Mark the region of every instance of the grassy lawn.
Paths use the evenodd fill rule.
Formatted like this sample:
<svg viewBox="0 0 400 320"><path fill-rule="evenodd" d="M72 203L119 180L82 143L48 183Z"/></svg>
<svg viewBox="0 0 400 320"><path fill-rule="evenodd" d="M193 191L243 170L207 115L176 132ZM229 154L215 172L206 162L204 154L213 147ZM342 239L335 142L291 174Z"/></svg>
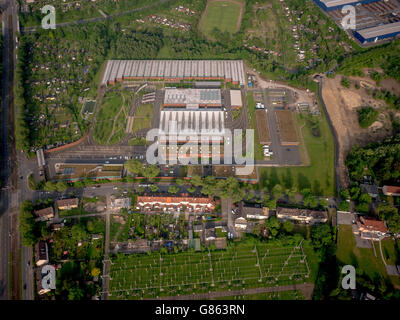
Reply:
<svg viewBox="0 0 400 320"><path fill-rule="evenodd" d="M259 168L260 180L261 187L267 181L270 186L275 184L288 185L294 185L299 191L310 187L313 193L328 196L334 195L335 191L334 180L334 148L333 139L326 118L322 115L319 122L320 132L320 137L313 136L310 129L306 126L302 129L302 131L311 164L307 166L280 168ZM306 122L302 115L298 115L295 124L301 126Z"/></svg>
<svg viewBox="0 0 400 320"><path fill-rule="evenodd" d="M374 279L375 277L386 278L394 284L399 284L399 280L398 277L390 277L388 276L379 251L379 243L375 244L377 256L376 258L372 249L364 248L357 248L352 230L351 225L340 225L338 236L338 248L336 256L339 261L344 264L349 264L353 265L358 273L365 273L369 278ZM384 249L386 247L391 257L394 257L394 244L392 240L385 240L382 242L384 255L386 254ZM386 261L391 262L392 258Z"/></svg>
<svg viewBox="0 0 400 320"><path fill-rule="evenodd" d="M264 157L262 147L260 143L259 142L257 129L255 115L255 108L256 104L254 100L253 94L254 93L250 92L246 94L247 107L247 111L249 124L251 129L254 129L254 146L255 160L264 160Z"/></svg>
<svg viewBox="0 0 400 320"><path fill-rule="evenodd" d="M115 126L114 136L117 133L119 128L124 127L124 123L126 122L126 118L122 109L120 108L124 108L124 99L122 95L124 93L117 91L108 91L104 96L101 104L100 109L96 117L96 122L94 126L93 135L94 140L101 144L106 144L114 137L110 137ZM119 117L117 116L120 111ZM113 142L115 143L115 137Z"/></svg>
<svg viewBox="0 0 400 320"><path fill-rule="evenodd" d="M240 7L238 4L227 1L217 1L219 2L214 2L209 5L200 30L206 36L210 37L213 29L217 28L223 32L235 33L237 29L237 25L240 12Z"/></svg>
<svg viewBox="0 0 400 320"><path fill-rule="evenodd" d="M260 242L254 244L241 242L230 246L225 250L212 251L194 252L187 252L163 254L156 252L146 255L120 255L114 259L111 269L111 275L110 290L112 294L112 299L138 299L147 297L168 296L216 291L223 291L280 285L309 282L314 276L306 277L309 273L308 256L305 262L302 250L292 246L283 246L278 248L272 245ZM124 289L129 289L129 293Z"/></svg>
<svg viewBox="0 0 400 320"><path fill-rule="evenodd" d="M143 129L151 128L152 126L153 109L154 109L152 104L143 104L138 107L138 108L135 112L133 124L132 129L132 133L138 132L139 131Z"/></svg>

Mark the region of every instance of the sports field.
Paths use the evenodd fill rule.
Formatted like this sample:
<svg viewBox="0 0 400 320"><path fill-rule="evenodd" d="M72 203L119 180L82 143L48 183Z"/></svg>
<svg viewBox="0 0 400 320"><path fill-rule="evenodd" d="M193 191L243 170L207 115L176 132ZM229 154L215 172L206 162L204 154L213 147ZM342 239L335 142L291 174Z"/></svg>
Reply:
<svg viewBox="0 0 400 320"><path fill-rule="evenodd" d="M139 106L137 110L135 112L133 123L132 132L134 133L139 131L143 129L146 129L151 128L152 124L153 110L154 109L152 104L144 104Z"/></svg>
<svg viewBox="0 0 400 320"><path fill-rule="evenodd" d="M112 262L110 274L111 279L109 289L109 299L129 299L156 298L162 296L172 296L205 293L215 291L223 291L272 286L306 282L310 274L310 268L301 246L290 246L278 247L262 243L253 244L242 243L230 246L226 250L214 251L173 253L161 255L157 252L150 255L125 255L121 254Z"/></svg>
<svg viewBox="0 0 400 320"><path fill-rule="evenodd" d="M212 37L211 34L214 28L218 28L220 31L224 32L226 31L232 34L238 31L240 27L241 14L241 10L244 10L243 5L240 1L221 1L209 1L202 17L200 23L199 27L201 32L208 37Z"/></svg>

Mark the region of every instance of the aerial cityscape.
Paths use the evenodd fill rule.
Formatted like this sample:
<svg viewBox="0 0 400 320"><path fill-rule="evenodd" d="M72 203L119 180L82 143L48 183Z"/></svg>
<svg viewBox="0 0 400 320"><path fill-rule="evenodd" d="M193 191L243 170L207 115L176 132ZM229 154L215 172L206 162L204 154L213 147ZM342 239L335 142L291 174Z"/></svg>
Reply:
<svg viewBox="0 0 400 320"><path fill-rule="evenodd" d="M163 301L152 314L191 316L195 309L165 309L167 301L204 301L200 314L244 314L244 300L400 301L400 0L0 0L2 35L0 39L1 107L0 192L0 300L62 301L67 300L142 300ZM227 310L210 308L214 300L223 300Z"/></svg>

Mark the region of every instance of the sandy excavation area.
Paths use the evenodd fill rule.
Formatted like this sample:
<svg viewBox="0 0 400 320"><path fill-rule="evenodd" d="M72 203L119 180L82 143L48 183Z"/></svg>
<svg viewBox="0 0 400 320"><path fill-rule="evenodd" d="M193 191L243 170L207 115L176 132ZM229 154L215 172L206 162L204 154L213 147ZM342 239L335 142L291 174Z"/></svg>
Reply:
<svg viewBox="0 0 400 320"><path fill-rule="evenodd" d="M349 182L346 168L344 164L345 159L352 147L357 146L363 146L371 142L383 139L392 133L390 117L383 101L373 99L367 92L366 87L375 87L375 82L368 78L348 78L357 81L362 85L360 89L356 90L353 83L348 90L340 84L342 76L338 75L333 79L325 78L323 84L322 96L327 108L328 113L337 134L339 147L339 164L340 168L339 177L341 186L348 186ZM371 106L380 111L378 118L369 128L364 129L359 126L358 119L357 109L363 106Z"/></svg>

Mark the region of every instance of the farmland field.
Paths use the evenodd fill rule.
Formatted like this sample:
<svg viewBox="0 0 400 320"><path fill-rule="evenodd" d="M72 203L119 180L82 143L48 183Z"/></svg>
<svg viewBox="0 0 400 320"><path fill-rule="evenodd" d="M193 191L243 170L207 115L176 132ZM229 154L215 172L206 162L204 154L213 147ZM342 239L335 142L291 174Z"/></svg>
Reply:
<svg viewBox="0 0 400 320"><path fill-rule="evenodd" d="M109 289L110 299L130 299L155 298L161 296L170 296L190 294L207 293L213 291L223 291L291 284L296 283L303 283L310 280L310 269L308 261L301 246L290 246L278 247L261 242L254 244L244 243L228 246L227 250L216 251L190 252L163 254L156 252L149 255L129 255L119 254L113 261L110 274L111 279Z"/></svg>
<svg viewBox="0 0 400 320"><path fill-rule="evenodd" d="M244 10L242 2L232 1L210 1L207 6L199 25L201 32L206 36L210 37L212 32L214 28L218 28L220 31L224 32L226 31L232 34L238 31L240 26L241 14L241 10Z"/></svg>

